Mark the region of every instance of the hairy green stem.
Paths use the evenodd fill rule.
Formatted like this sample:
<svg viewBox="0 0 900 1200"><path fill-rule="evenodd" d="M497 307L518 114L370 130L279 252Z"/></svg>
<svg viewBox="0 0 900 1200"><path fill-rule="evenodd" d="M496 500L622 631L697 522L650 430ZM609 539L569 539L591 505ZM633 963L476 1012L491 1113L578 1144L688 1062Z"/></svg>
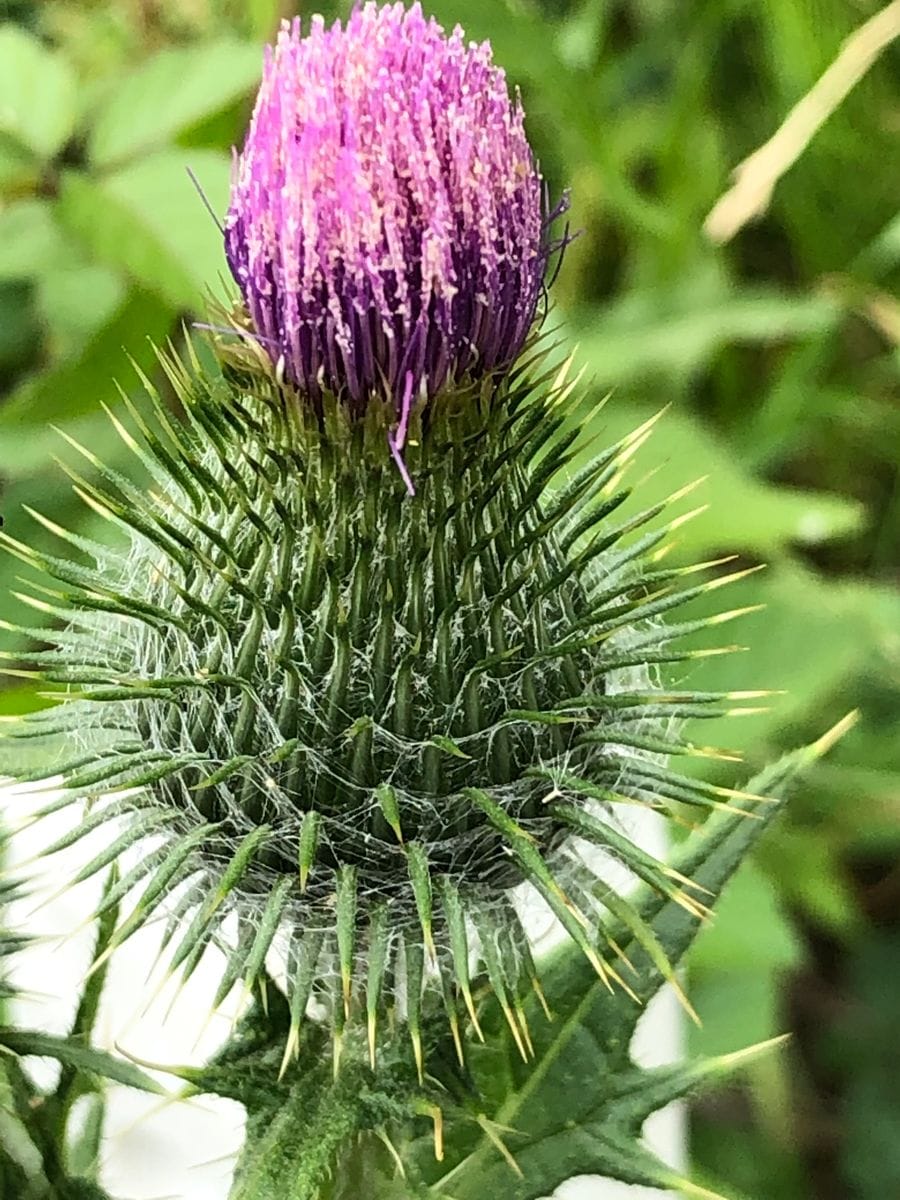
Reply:
<svg viewBox="0 0 900 1200"><path fill-rule="evenodd" d="M334 1083L327 1078L325 1067L311 1073L304 1073L277 1105L250 1115L247 1136L231 1195L232 1200L333 1200L348 1195L345 1184L348 1172L359 1178L360 1188L355 1194L375 1197L385 1194L370 1187L373 1163L368 1155L355 1153L356 1137L365 1124L367 1112L366 1098L352 1072Z"/></svg>

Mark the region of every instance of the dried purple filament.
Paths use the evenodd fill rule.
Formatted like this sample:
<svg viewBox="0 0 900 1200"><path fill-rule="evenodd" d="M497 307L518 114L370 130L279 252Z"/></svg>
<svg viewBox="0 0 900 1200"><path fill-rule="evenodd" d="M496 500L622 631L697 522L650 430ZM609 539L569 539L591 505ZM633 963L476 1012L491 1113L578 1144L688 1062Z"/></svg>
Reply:
<svg viewBox="0 0 900 1200"><path fill-rule="evenodd" d="M506 366L518 355L534 320L549 254L543 185L524 131L521 103L509 99L504 72L493 64L489 44L467 44L459 27L449 36L419 8L368 4L326 30L321 18L313 18L309 34L302 38L299 18L282 26L275 48L267 51L263 80L244 148L237 161L225 233L227 258L262 343L292 382L313 398L332 391L358 414L372 395L391 397L401 422L414 400L433 396L447 384Z"/></svg>

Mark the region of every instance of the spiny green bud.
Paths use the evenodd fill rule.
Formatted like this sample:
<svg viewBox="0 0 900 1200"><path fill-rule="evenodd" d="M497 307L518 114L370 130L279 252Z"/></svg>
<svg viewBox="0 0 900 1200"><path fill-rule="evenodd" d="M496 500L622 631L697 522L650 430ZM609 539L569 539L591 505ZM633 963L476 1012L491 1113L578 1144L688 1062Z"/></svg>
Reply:
<svg viewBox="0 0 900 1200"><path fill-rule="evenodd" d="M464 392L445 392L411 414L406 460L417 487L412 498L383 447L394 413L373 403L358 421L335 400L325 401L322 417L271 375L226 369L220 376L161 357L187 418L176 424L155 395L151 419L131 409L138 436L112 419L154 482L145 492L83 450L100 482L73 475L80 496L127 535L119 554L53 527L77 549L77 558L49 557L4 533L5 547L53 577L31 601L67 622L55 649L34 654L34 665L64 703L12 728L11 737L64 737L72 752L60 771L71 796L92 798L80 834L106 825L117 833L80 874L99 872L126 847L147 840L147 852L104 897L105 907L140 889L110 942L110 950L173 902L172 967L189 975L231 911L240 919L220 990L259 978L272 947L283 951L292 1016L288 1055L296 1050L311 997L330 1015L337 1045L376 1062L386 1012L405 1025L421 1073L423 1005L444 1004L460 1057L468 1036L479 1034L477 989L487 985L499 999L523 1057L530 1051L520 1000L524 988L540 988L518 901L520 885L531 884L609 986L627 986L626 970L603 939L603 913L628 922L653 954L657 949L624 897L610 896L581 857L585 842L602 848L654 888L696 913L704 906L689 882L634 845L612 817L617 804L637 802L667 813L691 804L701 813L726 803L724 791L671 773L665 756L693 751L674 731L679 718L719 713L726 696L665 691L656 678L657 665L692 657L678 643L698 622L660 625L662 614L723 578L678 590L680 571L655 564L679 518L663 519L663 504L620 520L622 469L650 431L644 427L565 478L577 447L565 370L549 374L538 349L507 377Z"/></svg>
<svg viewBox="0 0 900 1200"><path fill-rule="evenodd" d="M541 178L525 137L523 117L490 53L410 9L368 4L326 33L319 19L304 40L298 23L284 28L268 63L225 224L226 251L247 308L219 338L220 371L161 358L186 418L175 423L157 397L152 414L117 428L153 481L145 492L83 450L94 475L74 478L81 498L127 534L119 555L52 526L78 556L49 558L7 534L5 547L53 577L31 600L67 625L33 661L64 704L13 730L13 737L64 736L72 750L61 771L70 795L92 799L79 833L109 826L109 844L79 872L85 878L146 839L146 852L105 895L107 909L140 888L105 954L163 909L169 911L172 968L189 975L232 911L240 927L221 980L220 997L241 979L252 988L272 951L282 952L292 1015L285 1062L296 1049L311 998L332 1021L335 1048L376 1062L386 1023L404 1024L421 1075L431 1006L444 1006L458 1054L479 1030L479 988L496 994L523 1057L532 1045L520 995L539 983L519 904L522 884L538 895L607 985L626 987L629 968L602 915L623 922L656 963L662 951L627 899L609 895L581 855L589 843L695 914L704 910L698 889L633 844L611 817L618 803L709 811L730 797L669 772L667 755L692 751L672 730L680 718L718 713L723 696L667 692L656 679L657 666L692 656L678 644L698 623L659 625L662 614L721 579L677 592L681 571L656 564L681 515L666 521L662 504L624 520L622 470L649 431L645 426L572 474L579 438L566 371L550 370L532 331L552 244Z"/></svg>

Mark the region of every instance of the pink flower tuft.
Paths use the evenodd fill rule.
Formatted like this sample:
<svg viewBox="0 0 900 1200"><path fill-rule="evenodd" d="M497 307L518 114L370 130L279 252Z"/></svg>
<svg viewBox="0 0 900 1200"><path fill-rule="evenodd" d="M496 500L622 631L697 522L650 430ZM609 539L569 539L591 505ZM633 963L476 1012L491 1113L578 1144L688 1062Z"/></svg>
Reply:
<svg viewBox="0 0 900 1200"><path fill-rule="evenodd" d="M524 132L522 103L510 101L504 72L493 64L489 44L466 43L459 27L450 36L414 6L366 4L328 30L317 16L303 37L299 19L283 24L274 48L267 49L264 76L244 147L237 159L225 234L227 257L262 344L292 382L316 399L326 389L361 413L372 394L391 397L401 418L413 397L429 398L454 381L480 376L514 361L534 321L549 253L543 183Z"/></svg>

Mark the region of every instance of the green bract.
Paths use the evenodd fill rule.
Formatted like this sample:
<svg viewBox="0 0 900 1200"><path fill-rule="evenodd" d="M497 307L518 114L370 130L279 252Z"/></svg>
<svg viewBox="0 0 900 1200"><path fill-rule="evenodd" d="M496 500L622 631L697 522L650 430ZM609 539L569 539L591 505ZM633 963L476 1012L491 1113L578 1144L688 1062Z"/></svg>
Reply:
<svg viewBox="0 0 900 1200"><path fill-rule="evenodd" d="M83 451L100 483L75 477L79 495L126 534L118 554L56 529L77 551L73 558L47 558L6 534L4 546L51 577L31 601L65 620L55 648L31 656L63 704L12 728L12 738L65 737L70 752L60 772L71 797L91 800L84 822L50 851L101 825L109 829L109 844L79 874L88 877L146 838L146 851L103 901L109 907L139 885L142 891L109 940L107 954L160 910L172 915L172 967L189 974L232 910L239 916L219 996L242 979L252 988L273 949L282 955L292 1016L284 1062L296 1051L310 999L333 1026L336 1061L344 1046L375 1065L386 1012L406 1025L421 1075L423 995L440 994L461 1060L467 1038L481 1035L473 991L486 986L497 996L523 1058L532 1044L520 997L539 984L521 915L523 883L540 896L607 986L631 990L629 961L603 932L603 913L624 925L657 963L664 953L632 903L603 883L582 855L586 845L599 847L658 893L700 916L703 890L637 847L616 819L618 806L636 802L670 814L688 805L701 816L736 795L672 771L667 756L696 752L676 731L680 718L720 714L736 696L670 691L657 680L657 665L693 657L681 642L703 622L661 624L663 614L734 575L683 587L686 571L657 565L672 530L685 519L658 506L621 521L622 471L650 430L645 425L571 476L565 468L579 448L565 368L548 371L545 351L535 345L512 373L466 393L444 393L413 417L405 457L417 491L411 498L385 447L394 412L373 404L362 421L327 399L320 413L290 388L233 354L220 373L160 356L186 417L176 421L154 395L152 419L131 410L136 437L112 417L153 481L145 492Z"/></svg>

